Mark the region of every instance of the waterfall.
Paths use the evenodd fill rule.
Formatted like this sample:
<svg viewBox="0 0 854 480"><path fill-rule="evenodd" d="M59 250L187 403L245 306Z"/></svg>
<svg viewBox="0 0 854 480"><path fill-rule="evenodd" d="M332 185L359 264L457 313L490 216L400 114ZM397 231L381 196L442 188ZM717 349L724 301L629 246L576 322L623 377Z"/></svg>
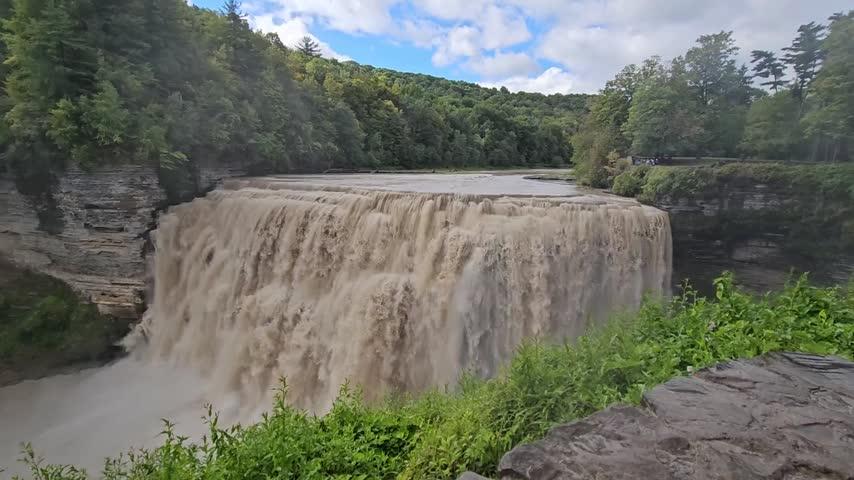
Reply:
<svg viewBox="0 0 854 480"><path fill-rule="evenodd" d="M285 376L291 404L321 413L329 408L344 382L360 386L369 401L392 391L419 392L431 387L452 386L466 368L480 375L494 375L525 337L573 338L617 308L637 307L644 293L661 293L669 289L671 264L670 226L666 213L636 203L594 196L544 197L399 192L356 188L323 188L300 183L251 181L234 183L164 214L154 235L153 300L144 318L128 342L140 359L164 361L198 370L216 392L238 394L241 404L266 406L273 388Z"/></svg>

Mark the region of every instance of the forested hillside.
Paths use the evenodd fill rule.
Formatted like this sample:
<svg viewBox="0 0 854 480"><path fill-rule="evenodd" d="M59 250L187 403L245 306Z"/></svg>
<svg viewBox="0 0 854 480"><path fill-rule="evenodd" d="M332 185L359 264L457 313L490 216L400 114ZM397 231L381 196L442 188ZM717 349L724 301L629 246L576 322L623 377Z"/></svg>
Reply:
<svg viewBox="0 0 854 480"><path fill-rule="evenodd" d="M607 187L624 166L618 160L626 155L679 155L751 157L764 159L833 162L853 160L854 138L854 12L833 15L825 25L812 22L799 28L791 44L776 52L758 50L751 52L751 67L737 64L738 50L731 31L699 36L696 45L668 63L655 56L638 65L629 65L610 81L592 103L591 111L573 142L581 180L594 186Z"/></svg>
<svg viewBox="0 0 854 480"><path fill-rule="evenodd" d="M44 184L45 174L75 163L85 168L118 162L152 163L173 182L187 178L200 162L217 162L243 166L254 172L320 171L331 168L563 165L571 158L570 137L585 109L587 96L517 94L421 75L407 74L320 58L310 49L284 45L277 36L252 31L236 0L227 1L219 13L188 6L184 0L0 0L3 33L0 53L3 57L0 135L4 171Z"/></svg>

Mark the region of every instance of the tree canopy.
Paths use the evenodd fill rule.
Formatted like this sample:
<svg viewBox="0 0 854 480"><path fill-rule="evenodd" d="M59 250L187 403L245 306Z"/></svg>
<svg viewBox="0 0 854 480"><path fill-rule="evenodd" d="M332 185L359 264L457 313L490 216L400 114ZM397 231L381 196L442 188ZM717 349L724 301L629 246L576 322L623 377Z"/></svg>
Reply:
<svg viewBox="0 0 854 480"><path fill-rule="evenodd" d="M591 101L590 112L573 138L574 156L582 182L606 188L625 165L618 162L623 156L664 154L694 156L753 157L778 160L837 161L852 160L851 144L854 139L854 87L854 13L832 15L827 26L811 22L800 27L791 45L784 48L782 57L773 51L757 50L751 51L752 76L747 66L738 64L738 49L731 32L702 35L686 53L665 64L656 56L639 65L628 65ZM753 79L768 90L753 87ZM793 73L793 78L786 79L787 70Z"/></svg>
<svg viewBox="0 0 854 480"><path fill-rule="evenodd" d="M252 31L237 0L228 0L218 12L194 7L180 0L0 0L0 11L5 12L0 47L4 87L0 101L0 165L19 178L39 177L73 164L86 168L120 162L145 163L157 166L164 182L178 192L191 183L201 165L215 163L246 167L251 173L321 171L328 169L533 166L566 165L572 154L570 139L586 109L588 96L515 93L422 75L403 73L319 57L319 45L309 37L294 49L285 46L277 35Z"/></svg>

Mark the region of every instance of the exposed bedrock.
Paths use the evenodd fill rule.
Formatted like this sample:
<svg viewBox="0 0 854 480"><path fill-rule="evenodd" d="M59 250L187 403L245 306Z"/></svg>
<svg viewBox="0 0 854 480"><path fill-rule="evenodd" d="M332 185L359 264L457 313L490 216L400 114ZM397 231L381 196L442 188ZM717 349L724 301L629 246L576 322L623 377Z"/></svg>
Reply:
<svg viewBox="0 0 854 480"><path fill-rule="evenodd" d="M137 320L144 308L144 295L146 286L144 249L147 243L147 232L154 226L156 213L169 203L156 171L152 167L136 165L121 165L90 172L72 168L60 175L50 192L36 196L23 194L11 178L0 178L0 255L17 265L56 277L66 282L99 307L101 312L132 321ZM223 179L240 173L229 168L200 168L196 180L198 192L204 191Z"/></svg>
<svg viewBox="0 0 854 480"><path fill-rule="evenodd" d="M542 440L514 448L501 459L498 476L503 480L538 479L789 479L854 479L854 363L837 358L782 352L750 360L726 362L702 371L691 377L676 378L648 392L641 407L615 406L582 420L556 427Z"/></svg>

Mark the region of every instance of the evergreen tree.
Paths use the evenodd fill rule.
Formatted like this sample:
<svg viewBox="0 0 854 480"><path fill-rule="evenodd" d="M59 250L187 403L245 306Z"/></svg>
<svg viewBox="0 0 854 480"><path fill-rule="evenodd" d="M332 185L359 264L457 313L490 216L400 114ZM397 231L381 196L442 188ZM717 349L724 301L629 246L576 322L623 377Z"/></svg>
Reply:
<svg viewBox="0 0 854 480"><path fill-rule="evenodd" d="M312 57L316 57L320 56L320 45L309 36L305 36L300 39L298 43L295 47L296 50L307 56Z"/></svg>
<svg viewBox="0 0 854 480"><path fill-rule="evenodd" d="M798 28L798 35L789 47L783 49L786 53L782 60L795 71L795 78L793 84L793 91L796 96L804 97L809 86L818 71L824 56L822 45L826 26L811 22Z"/></svg>
<svg viewBox="0 0 854 480"><path fill-rule="evenodd" d="M775 93L785 85L784 77L785 64L775 56L774 52L761 50L753 50L751 63L754 64L753 70L755 79L756 77L768 80L760 83L760 85L770 87Z"/></svg>

